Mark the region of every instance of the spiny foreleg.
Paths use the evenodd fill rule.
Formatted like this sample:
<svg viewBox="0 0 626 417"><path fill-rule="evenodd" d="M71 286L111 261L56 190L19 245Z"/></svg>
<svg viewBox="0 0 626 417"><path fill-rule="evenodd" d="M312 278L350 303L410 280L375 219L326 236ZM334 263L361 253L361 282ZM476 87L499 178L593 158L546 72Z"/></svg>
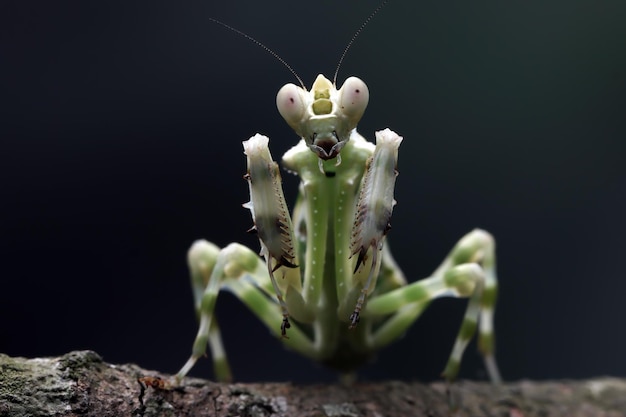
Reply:
<svg viewBox="0 0 626 417"><path fill-rule="evenodd" d="M403 138L389 129L376 132L377 143L374 153L368 160L365 174L363 179L356 210L355 221L352 234L351 247L352 256L358 255L354 272L355 274L363 264L367 254L371 253L371 265L365 281L353 312L349 318L351 329L356 326L367 295L375 285L375 281L378 276L380 267L380 260L379 253L382 249L385 236L390 228L390 220L395 203L394 196L395 181L398 173L397 169L398 148Z"/></svg>
<svg viewBox="0 0 626 417"><path fill-rule="evenodd" d="M296 268L293 228L282 189L281 180L278 164L272 160L268 145L269 139L265 136L258 134L243 142L244 150L247 157L248 171L244 178L249 182L250 201L243 206L250 209L254 223L250 231L255 231L259 238L261 246L261 255L265 258L269 275L282 311L283 319L281 330L282 337L286 337L286 330L291 327L289 320L289 312L280 287L274 275L275 271L281 267ZM299 287L299 280L294 279L293 285Z"/></svg>

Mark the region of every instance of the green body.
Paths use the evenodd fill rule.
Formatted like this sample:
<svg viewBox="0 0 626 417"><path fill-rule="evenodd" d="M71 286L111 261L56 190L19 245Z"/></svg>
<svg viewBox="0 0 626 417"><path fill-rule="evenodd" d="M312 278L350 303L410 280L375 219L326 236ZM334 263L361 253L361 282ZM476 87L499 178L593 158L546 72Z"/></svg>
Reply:
<svg viewBox="0 0 626 417"><path fill-rule="evenodd" d="M293 212L289 215L283 194L279 168L271 157L268 138L258 134L244 143L251 199L245 206L250 209L261 246L262 259L252 250L235 243L222 249L204 240L195 242L189 252L189 263L200 326L190 358L176 376L181 380L210 346L217 379L232 379L214 311L216 299L221 290L232 291L290 349L346 374L352 372L381 348L401 337L432 300L445 296L469 298L466 313L444 372L445 377L452 380L457 374L464 349L478 328L480 347L492 382L500 379L493 354L493 314L497 290L494 240L487 232L477 229L464 236L430 276L409 285L384 243L395 201L393 195L399 146L402 138L388 129L376 133L376 146L357 134L355 127L367 104L368 92L364 82L352 77L339 90L320 74L310 93L291 84L282 88L277 97L277 105L284 118L303 139L283 156L283 167L301 178L299 194Z"/></svg>

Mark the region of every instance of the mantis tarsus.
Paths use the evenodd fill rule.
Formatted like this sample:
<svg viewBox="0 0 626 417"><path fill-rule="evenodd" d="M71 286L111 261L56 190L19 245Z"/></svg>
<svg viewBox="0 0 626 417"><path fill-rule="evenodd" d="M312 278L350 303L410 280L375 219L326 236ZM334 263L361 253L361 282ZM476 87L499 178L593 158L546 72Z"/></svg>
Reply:
<svg viewBox="0 0 626 417"><path fill-rule="evenodd" d="M477 229L462 237L437 269L429 277L408 284L385 242L393 209L398 151L402 138L389 129L376 132L376 145L365 140L355 129L370 99L366 83L355 77L348 78L341 88L320 74L309 91L293 84L286 84L277 94L277 107L282 116L302 139L282 157L284 168L300 177L299 193L291 216L283 195L279 167L270 154L268 138L258 134L243 142L248 168L245 177L249 185L250 201L243 206L249 208L261 246L261 258L252 250L235 242L221 249L206 240L196 241L189 250L188 257L196 311L201 321L191 356L175 377L180 382L210 345L216 379L231 381L231 373L214 310L219 291L228 290L238 298L290 349L347 374L366 361L378 350L399 338L433 300L442 297L469 298L467 309L443 375L449 380L456 378L464 350L479 327L478 343L492 382L501 380L494 358L493 314L497 293L494 238L485 231Z"/></svg>

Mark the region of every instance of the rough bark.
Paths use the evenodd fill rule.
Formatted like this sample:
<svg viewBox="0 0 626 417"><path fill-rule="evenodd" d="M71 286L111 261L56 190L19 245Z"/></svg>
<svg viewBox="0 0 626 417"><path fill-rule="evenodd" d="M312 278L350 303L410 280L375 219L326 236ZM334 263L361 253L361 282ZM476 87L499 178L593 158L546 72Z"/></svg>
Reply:
<svg viewBox="0 0 626 417"><path fill-rule="evenodd" d="M581 381L560 381L544 382L522 381L495 386L485 383L462 381L453 385L449 391L444 383L425 384L390 381L382 383L362 383L347 387L339 385L300 385L285 383L241 384L221 384L188 377L180 388L165 389L157 387L171 377L130 365L108 365L95 352L81 351L54 358L23 359L0 355L0 416L144 416L235 416L250 417L273 416L342 417L447 416L508 416L512 417L549 416L597 416L626 417L626 379L604 378ZM140 383L138 379L146 376L155 377Z"/></svg>

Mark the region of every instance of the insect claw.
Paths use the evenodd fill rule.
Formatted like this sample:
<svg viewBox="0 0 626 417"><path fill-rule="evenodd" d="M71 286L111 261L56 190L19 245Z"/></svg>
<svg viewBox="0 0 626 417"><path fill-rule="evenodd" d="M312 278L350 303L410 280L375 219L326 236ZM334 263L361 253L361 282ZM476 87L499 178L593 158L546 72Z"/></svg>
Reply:
<svg viewBox="0 0 626 417"><path fill-rule="evenodd" d="M258 232L258 231L255 225L253 225L253 226L249 228L246 232L252 234L257 234Z"/></svg>
<svg viewBox="0 0 626 417"><path fill-rule="evenodd" d="M363 263L366 258L367 249L362 247L358 252L359 255L358 256L355 268L354 269L353 273L356 273L359 268Z"/></svg>
<svg viewBox="0 0 626 417"><path fill-rule="evenodd" d="M359 312L355 310L349 317L350 323L349 329L354 329L360 320Z"/></svg>
<svg viewBox="0 0 626 417"><path fill-rule="evenodd" d="M285 258L286 257L281 257L281 259L277 260L277 264L273 267L271 271L272 273L282 266L284 266L288 268L297 268L298 266L299 265L294 264Z"/></svg>
<svg viewBox="0 0 626 417"><path fill-rule="evenodd" d="M284 259L281 261L282 265L283 265L289 268L296 268L299 266L291 262L286 259Z"/></svg>
<svg viewBox="0 0 626 417"><path fill-rule="evenodd" d="M292 326L291 325L287 316L286 315L283 319L281 326L281 336L288 339L287 335L286 334L286 329L288 329Z"/></svg>

